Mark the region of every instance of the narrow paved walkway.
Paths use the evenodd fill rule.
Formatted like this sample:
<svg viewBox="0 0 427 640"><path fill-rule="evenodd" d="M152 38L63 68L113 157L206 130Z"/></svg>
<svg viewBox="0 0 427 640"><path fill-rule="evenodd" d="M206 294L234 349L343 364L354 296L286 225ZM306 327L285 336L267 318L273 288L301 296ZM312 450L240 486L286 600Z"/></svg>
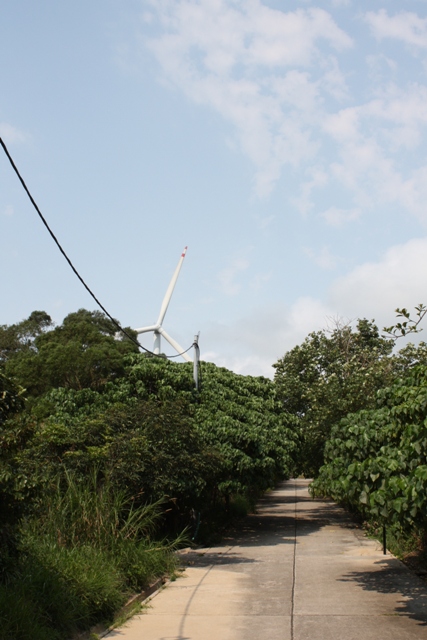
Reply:
<svg viewBox="0 0 427 640"><path fill-rule="evenodd" d="M223 546L185 554L186 571L183 576L168 586L154 597L147 612L134 618L124 627L110 633L108 639L137 640L419 640L427 639L427 586L389 553L384 557L380 544L366 538L339 507L328 501L313 501L308 494L306 480L290 480L261 500L257 514L247 518L243 529L234 537L225 540Z"/></svg>

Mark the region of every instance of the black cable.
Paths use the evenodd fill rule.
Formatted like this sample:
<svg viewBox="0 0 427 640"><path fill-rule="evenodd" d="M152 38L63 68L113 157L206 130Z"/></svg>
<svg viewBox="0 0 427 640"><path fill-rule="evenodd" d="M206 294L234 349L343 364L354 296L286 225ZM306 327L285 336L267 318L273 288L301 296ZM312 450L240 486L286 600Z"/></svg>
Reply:
<svg viewBox="0 0 427 640"><path fill-rule="evenodd" d="M176 358L181 356L189 351L194 347L194 343L193 342L191 346L184 351L180 353L175 354L177 355L165 356L168 359ZM159 354L154 354L157 355Z"/></svg>
<svg viewBox="0 0 427 640"><path fill-rule="evenodd" d="M74 273L97 304L111 321L118 330L132 342L147 353L153 356L159 357L163 357L162 355L154 353L146 348L136 339L124 329L121 326L106 309L101 303L83 279L65 252L40 210L14 162L2 138L0 136L0 143L10 163L30 200L47 230ZM184 354L178 354L175 356L166 356L168 359L180 356ZM185 353L191 349L193 345L191 345L184 353Z"/></svg>
<svg viewBox="0 0 427 640"><path fill-rule="evenodd" d="M113 323L115 327L119 329L126 337L147 351L133 336L129 335L109 313L101 303L80 275L67 255L53 232L47 222L31 194L25 182L19 172L2 138L0 136L0 143L7 156L10 163L13 168L30 200L46 228L60 251L77 277L94 300L107 316Z"/></svg>

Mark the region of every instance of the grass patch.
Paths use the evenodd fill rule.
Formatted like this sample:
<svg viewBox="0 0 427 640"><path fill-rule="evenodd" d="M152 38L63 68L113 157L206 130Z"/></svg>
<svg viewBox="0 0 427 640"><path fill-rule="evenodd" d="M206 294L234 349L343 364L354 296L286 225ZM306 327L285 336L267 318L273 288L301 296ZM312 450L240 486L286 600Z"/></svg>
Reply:
<svg viewBox="0 0 427 640"><path fill-rule="evenodd" d="M42 640L61 640L61 635L58 631L53 629L43 611L31 597L31 590L19 580L10 583L6 585L0 583L0 626L2 640Z"/></svg>
<svg viewBox="0 0 427 640"><path fill-rule="evenodd" d="M9 576L7 584L0 585L0 624L2 640L62 640L99 622L109 624L131 594L142 590L157 578L174 572L176 565L174 551L180 540L171 543L155 540L154 533L161 514L160 504L137 506L107 480L102 480L94 473L89 483L79 483L71 475L65 477L65 487L59 483L39 506L39 517L23 522L18 537L18 562L13 575Z"/></svg>
<svg viewBox="0 0 427 640"><path fill-rule="evenodd" d="M409 532L402 530L400 527L396 526L387 526L386 535L387 549L395 556L405 563L411 569L423 577L427 577L427 547L426 542L427 536L427 532L415 528ZM375 538L382 544L383 542L383 533L382 525L372 522L363 524L369 536Z"/></svg>

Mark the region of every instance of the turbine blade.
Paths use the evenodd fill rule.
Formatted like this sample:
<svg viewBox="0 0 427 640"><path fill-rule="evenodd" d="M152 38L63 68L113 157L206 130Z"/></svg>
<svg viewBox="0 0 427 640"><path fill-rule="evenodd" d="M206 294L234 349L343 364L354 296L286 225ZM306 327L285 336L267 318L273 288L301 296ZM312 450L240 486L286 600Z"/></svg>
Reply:
<svg viewBox="0 0 427 640"><path fill-rule="evenodd" d="M160 328L158 331L169 343L177 352L183 358L188 362L192 362L192 360L188 353L184 353L183 354L184 350L174 339L169 336L163 328Z"/></svg>
<svg viewBox="0 0 427 640"><path fill-rule="evenodd" d="M138 335L142 333L153 331L155 331L158 329L158 325L153 325L145 327L144 327L137 329L134 330Z"/></svg>
<svg viewBox="0 0 427 640"><path fill-rule="evenodd" d="M183 253L182 253L165 295L162 304L158 320L157 325L161 326L163 322L174 288L180 272L181 267L187 251L187 247L185 247Z"/></svg>

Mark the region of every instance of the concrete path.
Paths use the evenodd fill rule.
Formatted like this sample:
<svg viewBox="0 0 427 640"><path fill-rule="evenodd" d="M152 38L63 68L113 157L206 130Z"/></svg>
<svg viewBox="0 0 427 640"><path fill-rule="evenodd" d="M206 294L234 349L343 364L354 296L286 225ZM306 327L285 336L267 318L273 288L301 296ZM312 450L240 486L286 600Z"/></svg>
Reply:
<svg viewBox="0 0 427 640"><path fill-rule="evenodd" d="M328 501L313 501L308 494L306 480L290 480L261 500L257 514L247 518L243 528L237 535L225 540L223 546L188 553L185 557L187 568L183 576L169 585L152 599L147 612L134 618L124 627L110 633L107 637L124 640L427 640L427 586L391 555L384 556L380 544L366 538L339 507Z"/></svg>

